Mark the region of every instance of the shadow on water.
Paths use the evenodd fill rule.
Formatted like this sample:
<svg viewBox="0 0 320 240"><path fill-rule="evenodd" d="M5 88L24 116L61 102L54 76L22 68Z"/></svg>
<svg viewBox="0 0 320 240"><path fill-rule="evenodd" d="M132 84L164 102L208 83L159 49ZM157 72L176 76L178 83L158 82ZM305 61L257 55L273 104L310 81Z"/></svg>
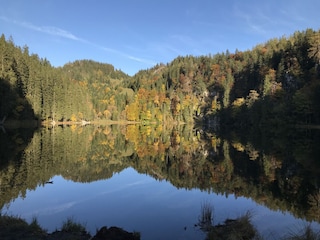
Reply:
<svg viewBox="0 0 320 240"><path fill-rule="evenodd" d="M20 91L18 91L17 87L13 86L8 82L0 78L0 157L1 161L0 164L1 169L11 161L15 161L21 159L21 154L32 138L35 131L37 127L36 117L33 110L31 105Z"/></svg>
<svg viewBox="0 0 320 240"><path fill-rule="evenodd" d="M20 84L16 83L16 87L7 81L1 78L0 79L0 148L0 158L1 160L0 167L2 167L10 161L20 158L19 154L21 153L28 144L32 138L33 134L37 127L37 123L35 114L31 105L25 97L22 90L20 90L24 87Z"/></svg>
<svg viewBox="0 0 320 240"><path fill-rule="evenodd" d="M13 198L17 197L25 192L26 188L17 187L24 181L23 174L19 174L25 172L25 169L21 169L21 164L23 160L24 151L30 143L37 128L36 117L30 103L26 99L23 94L16 89L17 88L1 78L0 79L0 161L1 183L0 187L1 189L1 207ZM21 182L17 181L16 176L20 176ZM10 194L8 196L7 194L9 190Z"/></svg>

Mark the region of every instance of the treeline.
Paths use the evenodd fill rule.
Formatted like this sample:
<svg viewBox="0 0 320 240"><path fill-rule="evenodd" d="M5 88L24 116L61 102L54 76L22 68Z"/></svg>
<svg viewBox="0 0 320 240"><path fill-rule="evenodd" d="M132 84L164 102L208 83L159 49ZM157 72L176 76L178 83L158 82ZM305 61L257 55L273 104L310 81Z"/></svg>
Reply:
<svg viewBox="0 0 320 240"><path fill-rule="evenodd" d="M130 77L121 71L116 69L110 64L100 63L90 60L82 60L66 64L61 68L62 72L68 76L68 78L75 81L85 88L90 97L91 109L93 116L89 119L91 120L95 118L111 120L125 120L124 112L126 103L132 99L134 94L132 90L125 88L123 82ZM89 116L83 115L87 118Z"/></svg>
<svg viewBox="0 0 320 240"><path fill-rule="evenodd" d="M91 98L85 88L77 82L70 79L59 69L52 67L48 60L40 58L35 54L30 54L27 45L22 48L15 45L12 39L6 40L4 34L0 38L0 93L0 117L2 118L22 120L27 119L33 119L44 120L49 118L54 119L69 119L74 115L84 115L89 118L93 116L91 109Z"/></svg>
<svg viewBox="0 0 320 240"><path fill-rule="evenodd" d="M320 32L309 29L301 32L297 31L292 36L272 39L247 51L237 51L197 57L192 56L178 57L168 64L159 64L150 69L140 71L132 77L116 69L112 65L99 63L89 60L76 61L59 68L53 68L46 59L41 59L35 54L29 54L28 47L16 47L12 39L6 40L3 34L0 39L0 119L31 119L63 121L68 120L74 121L99 119L165 123L184 122L192 122L195 118L201 122L217 124L219 119L221 125L246 126L278 126L282 124L319 124L320 120L320 49Z"/></svg>
<svg viewBox="0 0 320 240"><path fill-rule="evenodd" d="M320 124L320 118L320 32L309 29L302 32L295 32L292 36L273 39L263 44L258 45L251 50L245 51L226 52L212 56L203 56L197 57L189 56L177 58L167 65L159 65L152 69L137 73L131 81L131 88L136 89L145 88L149 91L155 89L160 92L163 87L167 98L171 100L170 110L184 117L191 113L193 117L199 116L201 122L211 123L220 118L220 125L247 126L279 126L283 124ZM185 100L188 96L192 98L191 108Z"/></svg>
<svg viewBox="0 0 320 240"><path fill-rule="evenodd" d="M320 124L320 32L309 29L301 32L297 31L291 36L272 39L265 43L258 45L251 50L232 53L228 51L214 55L196 57L192 56L178 57L166 65L160 64L150 69L141 71L131 78L127 85L137 93L135 101L128 105L127 117L133 120L151 118L158 118L188 122L194 119L201 123L212 125L243 127L253 126L278 128L283 125L306 124Z"/></svg>

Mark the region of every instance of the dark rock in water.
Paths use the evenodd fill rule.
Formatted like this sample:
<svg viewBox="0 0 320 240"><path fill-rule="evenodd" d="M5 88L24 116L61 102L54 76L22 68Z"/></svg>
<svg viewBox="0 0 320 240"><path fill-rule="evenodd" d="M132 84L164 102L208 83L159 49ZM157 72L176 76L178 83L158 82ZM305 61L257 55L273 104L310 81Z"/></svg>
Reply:
<svg viewBox="0 0 320 240"><path fill-rule="evenodd" d="M87 240L91 238L91 235L84 231L85 232L73 232L59 231L55 231L47 236L46 240L71 240L69 239L78 240Z"/></svg>
<svg viewBox="0 0 320 240"><path fill-rule="evenodd" d="M110 227L109 229L105 226L103 227L102 227L92 239L93 240L140 240L140 234L138 233L131 233L124 230L120 228L116 227Z"/></svg>

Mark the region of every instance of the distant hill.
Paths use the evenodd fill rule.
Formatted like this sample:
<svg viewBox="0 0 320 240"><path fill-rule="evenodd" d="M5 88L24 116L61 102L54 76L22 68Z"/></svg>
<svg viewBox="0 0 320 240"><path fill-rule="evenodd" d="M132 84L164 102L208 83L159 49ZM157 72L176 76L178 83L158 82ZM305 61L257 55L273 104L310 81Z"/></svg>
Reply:
<svg viewBox="0 0 320 240"><path fill-rule="evenodd" d="M252 50L219 53L215 55L199 56L179 56L170 63L158 64L150 69L142 70L131 77L109 64L96 62L92 60L78 60L58 68L52 67L49 61L34 54L30 55L27 47L22 48L15 46L12 39L6 40L3 34L0 39L0 56L2 60L0 73L1 86L11 88L11 94L2 93L0 105L0 118L19 119L37 118L41 120L65 120L78 121L82 119L96 119L138 121L147 124L151 122L160 124L185 122L193 124L195 119L200 123L240 127L249 126L279 127L286 124L320 124L320 32L310 29L305 31L297 31L290 36L271 40L253 47Z"/></svg>

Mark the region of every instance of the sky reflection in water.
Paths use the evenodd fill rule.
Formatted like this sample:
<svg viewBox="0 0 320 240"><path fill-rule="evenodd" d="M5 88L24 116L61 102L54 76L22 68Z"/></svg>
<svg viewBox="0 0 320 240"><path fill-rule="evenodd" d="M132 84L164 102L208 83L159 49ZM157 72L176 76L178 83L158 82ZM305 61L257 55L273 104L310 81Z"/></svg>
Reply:
<svg viewBox="0 0 320 240"><path fill-rule="evenodd" d="M139 231L142 239L204 239L204 235L195 225L197 223L202 203L211 203L214 208L214 224L222 222L227 218L236 218L250 211L253 216L253 223L265 238L275 239L285 233L307 225L305 221L296 219L290 214L277 211L271 211L267 208L257 204L250 199L242 197L228 196L194 190L178 189L165 181L158 181L147 175L137 173L133 168L128 168L115 175L110 179L87 183L77 183L66 180L59 176L52 178L53 184L47 184L27 193L25 199L17 198L6 208L2 209L2 212L20 216L30 222L33 217L37 218L42 227L50 232L60 228L63 222L69 217L81 223L85 224L87 229L93 234L102 226L117 226L129 231ZM319 224L313 223L315 227L319 228Z"/></svg>

